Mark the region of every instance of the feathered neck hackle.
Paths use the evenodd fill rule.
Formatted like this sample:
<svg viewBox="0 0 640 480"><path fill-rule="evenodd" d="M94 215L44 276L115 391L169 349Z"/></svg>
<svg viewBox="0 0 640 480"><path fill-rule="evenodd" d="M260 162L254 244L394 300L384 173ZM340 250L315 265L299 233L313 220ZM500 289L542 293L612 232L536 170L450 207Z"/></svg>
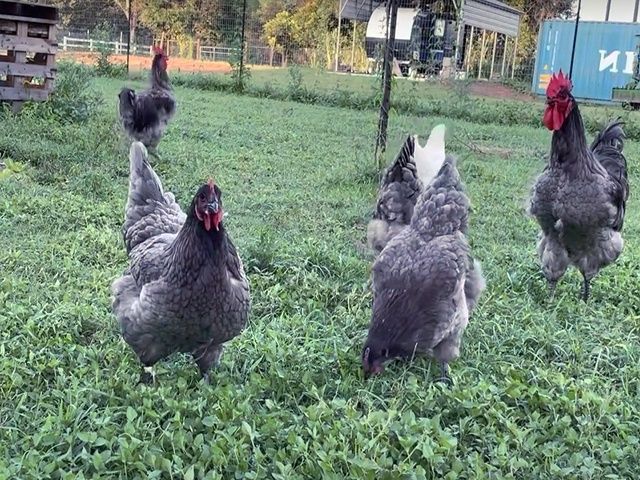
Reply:
<svg viewBox="0 0 640 480"><path fill-rule="evenodd" d="M171 89L169 77L166 69L162 67L162 61L165 57L163 52L160 50L156 50L152 63L150 75L150 79L152 84L155 88L167 89Z"/></svg>
<svg viewBox="0 0 640 480"><path fill-rule="evenodd" d="M551 145L550 165L556 165L567 164L586 159L591 157L590 151L588 147L583 120L577 104L575 102L572 109L568 115L561 128L553 133Z"/></svg>

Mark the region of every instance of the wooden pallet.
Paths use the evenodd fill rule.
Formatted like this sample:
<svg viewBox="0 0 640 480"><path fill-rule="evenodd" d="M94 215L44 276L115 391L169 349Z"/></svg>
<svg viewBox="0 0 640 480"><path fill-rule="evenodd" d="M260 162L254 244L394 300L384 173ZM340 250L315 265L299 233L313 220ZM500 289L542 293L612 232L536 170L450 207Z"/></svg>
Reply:
<svg viewBox="0 0 640 480"><path fill-rule="evenodd" d="M0 0L0 100L10 102L15 110L19 110L25 101L43 101L48 99L49 94L53 89L56 70L56 25L58 21L58 12L56 8L42 5L16 1Z"/></svg>

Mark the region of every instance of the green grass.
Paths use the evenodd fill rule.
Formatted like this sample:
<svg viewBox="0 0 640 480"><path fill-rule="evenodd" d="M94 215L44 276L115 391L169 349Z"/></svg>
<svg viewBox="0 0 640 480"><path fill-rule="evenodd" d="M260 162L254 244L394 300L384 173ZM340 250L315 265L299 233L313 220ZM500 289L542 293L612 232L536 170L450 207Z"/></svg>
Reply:
<svg viewBox="0 0 640 480"><path fill-rule="evenodd" d="M468 82L458 81L443 83L436 81L414 81L404 78L394 78L392 85L392 96L391 107L397 114L421 116L445 116L453 119L482 124L494 124L500 126L521 126L538 127L541 123L545 103L539 98L522 101L507 101L503 98L481 97L473 94ZM252 71L246 82L243 93L248 96L281 100L292 100L299 103L378 111L381 99L379 78L372 76L345 75L294 66L288 69L264 70ZM592 133L599 131L605 123L613 117L620 117L626 122L625 131L629 139L640 140L640 112L624 110L616 104L604 105L582 105L582 111L586 128ZM236 92L237 88L230 75L186 74L177 72L171 76L174 85L208 91ZM137 79L146 78L146 72L134 75Z"/></svg>
<svg viewBox="0 0 640 480"><path fill-rule="evenodd" d="M139 369L135 356L119 338L117 324L110 311L109 286L128 263L120 235L128 179L127 144L117 136L115 98L121 82L98 79L94 85L107 100L100 114L81 124L54 123L33 115L1 120L0 153L12 172L0 178L0 396L0 478L208 478L332 479L519 478L636 478L640 459L640 328L638 283L640 207L633 192L625 226L626 247L620 260L597 276L589 305L579 302L579 276L573 271L560 283L555 301L549 303L535 255L536 224L523 213L529 188L542 166L551 136L541 128L468 123L459 120L391 115L389 157L409 132L425 133L442 120L450 126L449 150L459 155L460 169L473 204L470 241L485 270L489 285L465 334L462 357L451 367L455 385L451 391L433 383L438 368L428 360L392 364L382 376L364 382L359 359L370 315L369 271L372 259L361 251L377 188L372 149L377 113L275 101L178 88L179 111L160 147L164 161L156 170L184 206L200 184L212 174L223 190L229 230L245 262L252 288L253 308L249 329L229 344L212 386L204 386L188 358L176 356L158 366L158 387L136 387ZM637 143L628 142L632 192L639 188Z"/></svg>

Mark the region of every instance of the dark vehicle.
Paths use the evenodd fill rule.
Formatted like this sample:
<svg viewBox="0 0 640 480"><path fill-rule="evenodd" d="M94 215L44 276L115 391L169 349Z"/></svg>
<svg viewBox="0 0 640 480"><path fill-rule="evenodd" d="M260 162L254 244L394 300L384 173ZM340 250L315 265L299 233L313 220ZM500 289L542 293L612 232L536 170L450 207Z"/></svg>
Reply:
<svg viewBox="0 0 640 480"><path fill-rule="evenodd" d="M399 8L396 29L394 56L398 63L403 74L414 76L418 74L423 74L427 76L438 75L442 68L443 58L453 56L456 32L456 22L452 19L450 14L435 13L428 9ZM386 13L384 5L374 9L367 26L366 41L366 50L369 61L377 63L382 61L384 43L386 34Z"/></svg>

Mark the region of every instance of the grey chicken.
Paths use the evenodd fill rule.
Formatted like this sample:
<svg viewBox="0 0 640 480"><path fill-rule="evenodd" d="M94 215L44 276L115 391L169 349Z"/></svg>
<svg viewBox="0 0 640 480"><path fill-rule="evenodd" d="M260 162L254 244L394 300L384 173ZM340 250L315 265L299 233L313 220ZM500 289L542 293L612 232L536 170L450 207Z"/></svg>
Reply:
<svg viewBox="0 0 640 480"><path fill-rule="evenodd" d="M459 176L454 158L448 155L437 176L419 194L410 223L388 242L373 265L373 301L372 318L362 356L363 368L366 376L382 373L385 363L395 358L410 358L418 354L432 355L441 365L442 381L450 382L447 364L459 356L462 334L485 286L479 262L473 260L465 235L468 223L469 203Z"/></svg>
<svg viewBox="0 0 640 480"><path fill-rule="evenodd" d="M529 211L541 226L541 235L538 245L538 251L543 271L553 296L557 282L565 273L569 265L576 266L583 276L582 299L587 302L590 292L590 282L602 268L614 262L620 256L623 246L622 231L629 190L626 159L623 153L624 132L619 121L610 122L588 147L583 122L577 103L571 93L572 85L570 79L560 72L558 76L553 75L547 89L547 105L543 120L546 127L553 132L549 163L534 185Z"/></svg>
<svg viewBox="0 0 640 480"><path fill-rule="evenodd" d="M241 260L222 222L223 214L220 188L210 180L198 189L185 216L171 193L165 192L159 179L149 164L145 147L140 142L133 142L130 151L130 181L123 233L130 264L124 275L112 284L113 310L119 322L123 337L139 358L144 367L150 367L176 351L191 353L204 379L208 382L210 367L219 363L224 343L238 335L246 327L250 306L249 287ZM141 381L149 381L149 376L143 367Z"/></svg>
<svg viewBox="0 0 640 480"><path fill-rule="evenodd" d="M442 124L433 128L425 146L421 148L417 135L409 136L405 142L392 165L384 173L381 182L375 211L372 220L368 223L367 236L368 247L377 253L381 252L387 242L408 225L411 219L416 201L421 190L435 177L445 158L445 146L444 142L446 129Z"/></svg>
<svg viewBox="0 0 640 480"><path fill-rule="evenodd" d="M168 58L161 49L156 47L150 74L150 88L139 93L129 88L123 88L119 94L119 111L121 123L130 138L141 142L152 151L156 149L164 133L169 122L175 114L176 102L167 72Z"/></svg>

